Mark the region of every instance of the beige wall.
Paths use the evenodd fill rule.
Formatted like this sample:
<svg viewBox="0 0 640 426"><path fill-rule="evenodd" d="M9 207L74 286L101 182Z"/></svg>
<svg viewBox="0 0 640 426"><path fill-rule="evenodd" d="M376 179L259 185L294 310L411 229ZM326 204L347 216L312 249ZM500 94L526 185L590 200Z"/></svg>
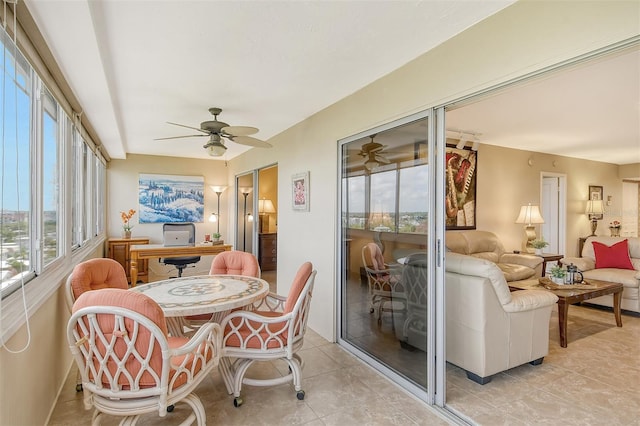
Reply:
<svg viewBox="0 0 640 426"><path fill-rule="evenodd" d="M278 265L278 292L285 293L298 265L306 260L312 261L318 272L310 316L310 327L329 340L335 338L336 247L340 247L336 240L337 144L338 140L430 107L441 105L503 82L638 35L640 26L637 2L536 2L524 1L515 4L489 18L406 65L271 139L274 148L267 150L253 150L229 163L231 176L277 161L279 166ZM310 212L295 212L291 210L290 175L310 170ZM609 171L597 175L573 177L568 190L573 198L568 205L569 212L579 212L590 182L608 187ZM513 223L520 199L512 207L499 212L501 223L509 224L515 243L523 229ZM569 229L570 240L585 232L586 218ZM478 219L486 227L495 226L494 220L483 216ZM528 185L539 188L539 175L528 179ZM519 192L512 188L507 190L513 196ZM500 232L510 239L509 230Z"/></svg>
<svg viewBox="0 0 640 426"><path fill-rule="evenodd" d="M29 319L29 323L16 332L6 343L6 348L0 348L0 425L40 425L45 424L56 401L72 365L72 358L67 346L66 327L70 315L65 299L64 286L66 278L59 283L58 291L43 304ZM103 251L101 247L85 258L103 257ZM25 346L29 329L31 334L29 346L19 353L10 353L9 350L18 351ZM73 389L71 394L75 393L75 383Z"/></svg>
<svg viewBox="0 0 640 426"><path fill-rule="evenodd" d="M603 186L603 196L612 195L612 205L606 207L607 211L603 219L599 222L597 235L608 235L608 223L614 219L621 220L621 206L622 181L618 176L618 166L611 164L520 150L504 148L482 144L478 151L477 184L477 229L496 232L507 250L520 250L525 237L523 225L514 223L521 207L527 203L540 204L541 173L543 172L567 175L567 218L566 255L576 256L578 248L578 238L590 235L591 231L589 218L584 214L589 185ZM536 230L540 236L540 226ZM532 165L528 165L531 158Z"/></svg>
<svg viewBox="0 0 640 426"><path fill-rule="evenodd" d="M218 160L181 160L165 157L130 156L127 160L113 160L108 170L108 235L118 236L120 227L119 211L137 207L137 176L138 172L203 175L207 184L231 184L237 174L278 163L278 291L285 295L297 269L302 262L310 259L318 271L309 325L327 339L335 339L336 247L337 143L340 139L429 107L440 105L525 74L638 35L639 22L637 2L521 1L489 18L399 69L271 139L272 149L257 149L229 162L228 169ZM36 338L28 352L20 355L10 355L2 348L0 355L2 370L0 424L24 425L43 424L70 365L64 341L60 336L66 324L62 298L58 295L32 315L32 330ZM572 177L568 190L575 199L568 204L569 211L579 212L589 183L602 184L607 192L610 169L587 175L586 169L579 177ZM303 171L310 171L310 212L300 212L291 210L290 176ZM505 226L515 218L522 191L508 189L514 205L499 212ZM133 235L147 235L159 242L161 234L157 225L136 225ZM495 226L494 218L485 217L486 211L479 205L481 226ZM232 234L228 215L222 218L223 239ZM222 211L232 212L228 191L221 197ZM509 239L522 231L516 224L510 224L511 231L500 231ZM205 216L212 212L215 197L212 191L206 201ZM569 235L580 235L587 224L578 222ZM538 186L536 177L527 177L527 185ZM484 147L480 154L485 160L490 157ZM198 227L199 237L205 233L202 225ZM488 161L480 166L486 173Z"/></svg>

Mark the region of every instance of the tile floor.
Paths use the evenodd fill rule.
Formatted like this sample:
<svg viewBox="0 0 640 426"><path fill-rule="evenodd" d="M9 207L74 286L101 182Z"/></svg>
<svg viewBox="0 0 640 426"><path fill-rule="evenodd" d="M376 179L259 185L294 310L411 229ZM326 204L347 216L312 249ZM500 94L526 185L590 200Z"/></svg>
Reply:
<svg viewBox="0 0 640 426"><path fill-rule="evenodd" d="M611 425L640 426L640 315L623 315L623 328L617 328L611 311L581 306L571 306L569 311L568 348L559 347L557 312L554 308L550 322L550 350L542 365L534 366L527 364L496 375L491 382L483 386L468 380L462 370L452 365L447 365L447 405L472 423L487 425ZM243 390L244 406L233 408L233 397L228 395L218 373L203 382L196 392L206 406L208 424L233 425L382 425L447 424L446 420L335 344L330 343L312 331L308 331L301 354L306 362L303 374L304 401L298 401L290 384L269 388L245 386ZM49 425L90 425L91 411L84 411L81 393L75 393L75 370L72 369L50 420ZM253 372L255 376L287 373L285 363L261 363ZM179 406L161 421L170 426L179 423L187 409ZM389 343L389 354L406 355L395 340L386 336ZM146 425L157 424L160 419L154 415L147 415L140 423ZM105 424L117 424L114 418Z"/></svg>

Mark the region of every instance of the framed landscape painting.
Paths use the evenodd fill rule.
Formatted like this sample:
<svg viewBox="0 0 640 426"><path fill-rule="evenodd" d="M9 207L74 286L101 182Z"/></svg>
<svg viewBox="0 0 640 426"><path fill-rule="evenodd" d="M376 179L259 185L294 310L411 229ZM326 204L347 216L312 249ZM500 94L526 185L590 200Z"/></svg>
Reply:
<svg viewBox="0 0 640 426"><path fill-rule="evenodd" d="M189 176L154 174L141 174L139 176L139 223L166 223L187 222L200 223L204 221L204 176Z"/></svg>
<svg viewBox="0 0 640 426"><path fill-rule="evenodd" d="M468 148L462 149L458 149L454 146L447 146L445 151L446 153L446 197L445 201L446 221L446 230L476 229L476 182L477 160L477 152Z"/></svg>

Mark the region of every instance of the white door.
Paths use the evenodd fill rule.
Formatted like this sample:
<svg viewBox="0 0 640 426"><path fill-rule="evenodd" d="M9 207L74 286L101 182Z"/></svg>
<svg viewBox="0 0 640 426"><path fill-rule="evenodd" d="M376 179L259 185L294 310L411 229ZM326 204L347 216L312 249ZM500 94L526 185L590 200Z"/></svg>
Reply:
<svg viewBox="0 0 640 426"><path fill-rule="evenodd" d="M545 222L541 227L541 234L544 239L549 242L549 246L543 251L546 253L565 254L565 228L566 206L565 200L566 184L566 176L558 174L542 172L541 179L541 213Z"/></svg>
<svg viewBox="0 0 640 426"><path fill-rule="evenodd" d="M640 184L636 182L623 182L622 208L621 229L621 236L630 237L638 237L638 226L640 214L638 207L638 201L640 189Z"/></svg>

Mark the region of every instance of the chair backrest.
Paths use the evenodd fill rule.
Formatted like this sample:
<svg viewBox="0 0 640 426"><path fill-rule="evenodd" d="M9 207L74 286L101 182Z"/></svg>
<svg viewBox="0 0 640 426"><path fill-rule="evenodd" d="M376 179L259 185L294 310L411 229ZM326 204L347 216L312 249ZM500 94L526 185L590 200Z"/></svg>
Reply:
<svg viewBox="0 0 640 426"><path fill-rule="evenodd" d="M185 231L189 232L189 236L188 241L185 245L195 245L195 224L188 222L183 223L163 223L163 243L167 243L166 235L167 232L180 231Z"/></svg>
<svg viewBox="0 0 640 426"><path fill-rule="evenodd" d="M128 289L128 283L125 270L119 262L109 258L94 258L80 263L75 266L66 283L66 296L68 305L70 309L77 298L86 291L110 288Z"/></svg>
<svg viewBox="0 0 640 426"><path fill-rule="evenodd" d="M234 250L235 251L225 251L218 254L213 259L210 270L210 274L225 274L250 276L259 278L261 274L259 263L257 259L252 253Z"/></svg>
<svg viewBox="0 0 640 426"><path fill-rule="evenodd" d="M406 294L407 302L412 306L426 307L427 301L427 268L428 264L427 253L414 253L406 257L402 272L402 282L404 286Z"/></svg>
<svg viewBox="0 0 640 426"><path fill-rule="evenodd" d="M293 324L293 332L291 335L291 328L288 333L290 344L303 337L306 331L308 316L315 278L316 272L310 262L305 262L298 270L295 276L285 302L283 314L292 312L296 312L295 318Z"/></svg>
<svg viewBox="0 0 640 426"><path fill-rule="evenodd" d="M363 265L368 268L378 271L386 270L386 268L383 255L381 249L376 243L372 242L364 245L362 249L362 257Z"/></svg>
<svg viewBox="0 0 640 426"><path fill-rule="evenodd" d="M463 275L474 276L488 279L493 287L496 294L501 305L509 304L512 300L510 291L502 270L494 263L488 260L452 252L446 253L446 271Z"/></svg>
<svg viewBox="0 0 640 426"><path fill-rule="evenodd" d="M149 388L158 388L154 391L146 391L148 395L159 394L168 384L168 374L169 366L163 358L169 349L167 328L164 315L157 303L144 294L117 289L105 289L101 291L88 292L81 294L74 304L71 317L67 329L67 336L70 348L74 353L74 347L78 349L74 356L83 376L83 385L89 384L89 391L106 396L110 393L124 393L118 397L127 398L126 394ZM134 397L144 396L137 392Z"/></svg>

